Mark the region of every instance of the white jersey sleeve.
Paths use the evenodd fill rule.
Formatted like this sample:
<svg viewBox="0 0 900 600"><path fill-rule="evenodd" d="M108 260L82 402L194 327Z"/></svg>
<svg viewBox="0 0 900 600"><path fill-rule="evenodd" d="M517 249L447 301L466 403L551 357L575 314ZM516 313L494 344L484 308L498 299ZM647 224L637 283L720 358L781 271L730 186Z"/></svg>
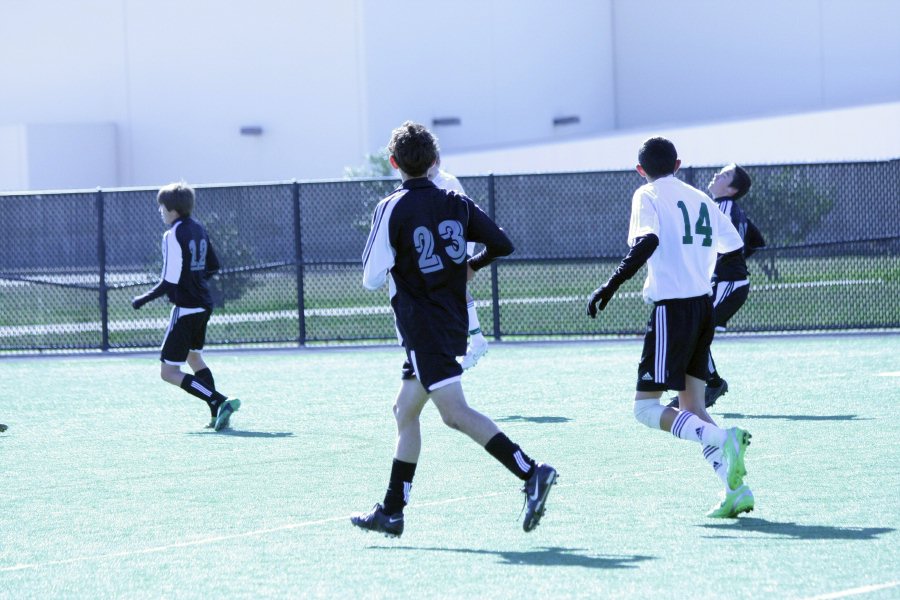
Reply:
<svg viewBox="0 0 900 600"><path fill-rule="evenodd" d="M161 277L162 280L178 285L181 275L183 257L181 247L177 241L175 231L180 224L178 222L175 226L165 232L162 239L162 247L163 265Z"/></svg>
<svg viewBox="0 0 900 600"><path fill-rule="evenodd" d="M725 212L717 210L712 212L716 214L719 222L716 228L718 232L716 250L718 254L723 254L740 249L744 244L739 232L738 232L730 218Z"/></svg>
<svg viewBox="0 0 900 600"><path fill-rule="evenodd" d="M395 249L390 245L389 226L391 214L399 196L392 196L382 201L376 208L373 218L372 227L362 257L364 269L363 278L363 286L370 290L375 290L381 287L386 281L388 273L395 263Z"/></svg>
<svg viewBox="0 0 900 600"><path fill-rule="evenodd" d="M652 200L652 196L646 186L642 186L633 194L632 203L631 216L628 237L628 243L629 247L633 246L637 238L652 234L659 237L660 231L659 217L656 205Z"/></svg>

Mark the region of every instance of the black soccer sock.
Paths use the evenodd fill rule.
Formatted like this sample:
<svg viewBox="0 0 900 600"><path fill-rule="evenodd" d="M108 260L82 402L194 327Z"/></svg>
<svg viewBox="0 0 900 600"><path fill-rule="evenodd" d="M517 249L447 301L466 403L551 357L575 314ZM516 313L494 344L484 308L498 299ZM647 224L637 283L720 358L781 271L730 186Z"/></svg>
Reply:
<svg viewBox="0 0 900 600"><path fill-rule="evenodd" d="M394 458L388 487L383 502L383 509L385 514L390 515L401 512L409 500L411 489L412 480L416 469L416 463L408 463Z"/></svg>
<svg viewBox="0 0 900 600"><path fill-rule="evenodd" d="M205 401L210 407L211 411L218 408L221 403L227 399L227 397L206 385L201 380L195 376L187 374L182 381L180 387L188 393Z"/></svg>
<svg viewBox="0 0 900 600"><path fill-rule="evenodd" d="M194 375L194 377L204 383L210 388L215 389L215 382L211 371L208 367L197 371Z"/></svg>
<svg viewBox="0 0 900 600"><path fill-rule="evenodd" d="M490 439L485 446L485 450L487 451L520 479L526 482L529 478L536 463L523 452L519 446L511 441L504 433L500 432Z"/></svg>
<svg viewBox="0 0 900 600"><path fill-rule="evenodd" d="M210 369L208 367L195 372L194 377L209 388L215 391L215 381ZM211 415L214 419L217 415L217 407L210 403L209 406Z"/></svg>

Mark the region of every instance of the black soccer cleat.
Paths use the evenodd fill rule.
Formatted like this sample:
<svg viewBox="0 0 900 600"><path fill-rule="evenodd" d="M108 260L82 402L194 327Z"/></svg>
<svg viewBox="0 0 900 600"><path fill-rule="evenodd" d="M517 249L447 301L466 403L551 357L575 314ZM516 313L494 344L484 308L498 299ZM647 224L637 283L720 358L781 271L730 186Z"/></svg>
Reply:
<svg viewBox="0 0 900 600"><path fill-rule="evenodd" d="M552 466L542 463L536 463L533 474L525 484L524 488L526 508L523 523L523 530L528 532L536 528L545 512L545 504L547 496L558 475L557 471Z"/></svg>
<svg viewBox="0 0 900 600"><path fill-rule="evenodd" d="M351 516L351 523L356 526L366 530L374 531L383 533L389 537L400 537L404 529L404 517L402 512L396 513L392 515L387 515L383 510L381 503L376 503L372 510L368 513L358 513Z"/></svg>
<svg viewBox="0 0 900 600"><path fill-rule="evenodd" d="M717 386L711 386L707 385L705 391L705 404L706 408L712 407L720 397L728 392L728 385L726 380L721 379L721 383Z"/></svg>

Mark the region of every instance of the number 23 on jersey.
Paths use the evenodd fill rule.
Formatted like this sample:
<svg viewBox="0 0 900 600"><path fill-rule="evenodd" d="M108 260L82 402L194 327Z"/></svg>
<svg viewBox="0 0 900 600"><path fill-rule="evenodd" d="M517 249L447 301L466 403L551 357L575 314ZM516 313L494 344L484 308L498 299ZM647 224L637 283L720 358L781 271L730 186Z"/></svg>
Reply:
<svg viewBox="0 0 900 600"><path fill-rule="evenodd" d="M461 223L455 220L444 220L438 226L437 237L427 226L418 226L413 233L413 240L415 248L419 255L418 265L422 273L431 273L442 270L444 266L440 253L435 252L435 241L436 237L447 242L441 244L444 252L454 263L461 264L466 258L466 241L463 235L463 229Z"/></svg>

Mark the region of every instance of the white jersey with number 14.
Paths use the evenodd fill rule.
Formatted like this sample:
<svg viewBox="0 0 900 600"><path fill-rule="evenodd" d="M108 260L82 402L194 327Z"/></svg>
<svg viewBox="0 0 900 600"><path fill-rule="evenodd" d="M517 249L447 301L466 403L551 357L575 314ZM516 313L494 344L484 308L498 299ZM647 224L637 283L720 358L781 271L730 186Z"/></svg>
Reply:
<svg viewBox="0 0 900 600"><path fill-rule="evenodd" d="M648 261L648 274L643 289L643 298L649 303L670 299L695 297L712 294L711 278L714 272L717 256L741 248L743 244L740 236L728 217L723 214L706 194L671 175L643 185L633 195L628 242L631 247L637 238L655 233L659 240L659 245Z"/></svg>

